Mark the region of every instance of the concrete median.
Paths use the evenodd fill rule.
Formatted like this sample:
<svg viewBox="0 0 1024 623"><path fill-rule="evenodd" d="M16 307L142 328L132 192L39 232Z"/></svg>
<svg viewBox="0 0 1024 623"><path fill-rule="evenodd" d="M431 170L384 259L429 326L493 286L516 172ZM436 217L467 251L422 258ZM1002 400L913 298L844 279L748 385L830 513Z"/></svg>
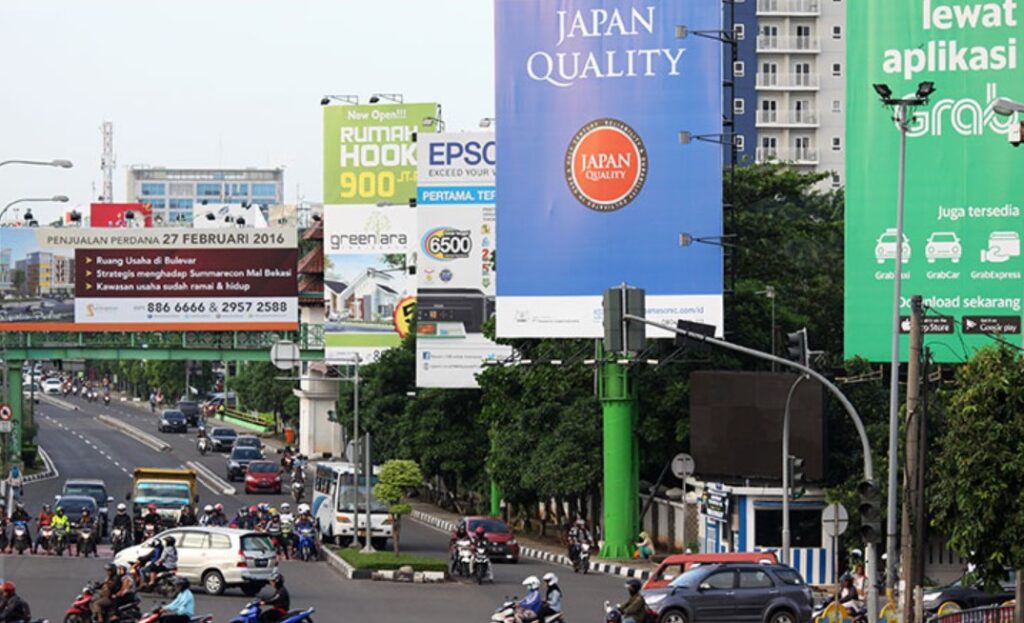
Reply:
<svg viewBox="0 0 1024 623"><path fill-rule="evenodd" d="M184 464L196 472L200 483L215 493L222 495L233 496L237 491L235 487L218 476L209 468L196 461L189 461Z"/></svg>
<svg viewBox="0 0 1024 623"><path fill-rule="evenodd" d="M171 450L171 445L139 429L116 418L105 415L98 415L98 420L142 444L158 451L165 452Z"/></svg>

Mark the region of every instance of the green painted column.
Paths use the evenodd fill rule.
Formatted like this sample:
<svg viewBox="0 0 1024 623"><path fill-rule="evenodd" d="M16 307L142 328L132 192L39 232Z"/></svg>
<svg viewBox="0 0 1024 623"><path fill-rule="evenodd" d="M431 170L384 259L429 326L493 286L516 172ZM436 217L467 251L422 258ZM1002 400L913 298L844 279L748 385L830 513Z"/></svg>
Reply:
<svg viewBox="0 0 1024 623"><path fill-rule="evenodd" d="M501 494L497 482L492 478L490 482L490 515L494 517L499 517L501 514Z"/></svg>
<svg viewBox="0 0 1024 623"><path fill-rule="evenodd" d="M637 532L638 505L633 427L634 407L634 396L629 382L627 367L607 361L601 364L600 394L603 410L603 445L604 543L600 553L602 559L629 559L633 554Z"/></svg>
<svg viewBox="0 0 1024 623"><path fill-rule="evenodd" d="M7 403L12 411L12 431L7 436L7 455L6 465L16 464L21 466L22 426L23 417L22 400L22 361L6 361L8 368L8 382Z"/></svg>

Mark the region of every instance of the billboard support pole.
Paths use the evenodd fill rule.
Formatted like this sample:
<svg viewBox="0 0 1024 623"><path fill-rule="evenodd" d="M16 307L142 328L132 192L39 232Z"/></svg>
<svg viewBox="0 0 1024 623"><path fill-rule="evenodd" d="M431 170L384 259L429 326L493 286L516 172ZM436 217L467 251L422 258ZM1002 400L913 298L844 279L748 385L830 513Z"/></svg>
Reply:
<svg viewBox="0 0 1024 623"><path fill-rule="evenodd" d="M11 423L12 427L10 433L6 435L7 441L5 449L5 467L21 464L23 408L22 402L22 361L7 360L6 364L8 368L7 402L12 412ZM30 380L33 374L30 369ZM2 475L6 477L6 472Z"/></svg>
<svg viewBox="0 0 1024 623"><path fill-rule="evenodd" d="M853 405L837 386L820 373L801 362L797 362L723 340L711 337L698 332L666 325L631 314L624 314L626 320L651 326L683 336L694 342L707 344L778 364L797 371L811 379L818 381L836 397L843 406L856 428L861 444L863 456L863 471L865 480L874 481L874 471L870 443L862 420ZM867 560L867 577L866 584L868 616L868 623L878 623L878 563L876 545L869 541L865 546L865 556ZM607 485L607 463L606 465L606 487ZM607 427L605 433L607 441Z"/></svg>
<svg viewBox="0 0 1024 623"><path fill-rule="evenodd" d="M604 502L603 506L604 524L603 544L599 557L606 559L629 559L633 554L637 533L637 498L631 494L638 488L633 481L635 473L633 423L635 404L635 395L629 382L627 366L602 357L600 365L599 392L603 415L603 486Z"/></svg>

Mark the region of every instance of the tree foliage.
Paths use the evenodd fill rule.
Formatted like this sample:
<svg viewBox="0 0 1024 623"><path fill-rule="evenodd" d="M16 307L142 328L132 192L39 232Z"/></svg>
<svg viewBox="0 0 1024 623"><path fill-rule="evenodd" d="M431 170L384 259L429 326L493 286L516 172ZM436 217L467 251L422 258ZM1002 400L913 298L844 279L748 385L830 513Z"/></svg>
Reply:
<svg viewBox="0 0 1024 623"><path fill-rule="evenodd" d="M229 390L237 392L242 407L262 412L276 414L285 419L295 419L298 415L298 400L293 394L294 381L280 379L285 374L269 362L249 362L239 368L237 376L229 381Z"/></svg>
<svg viewBox="0 0 1024 623"><path fill-rule="evenodd" d="M1024 358L1008 346L983 348L959 370L957 387L949 393L945 432L940 441L933 465L933 475L929 494L934 525L949 537L950 545L976 567L974 572L991 586L1005 577L1007 569L1024 569L1024 498L1020 495L1024 487Z"/></svg>
<svg viewBox="0 0 1024 623"><path fill-rule="evenodd" d="M379 499L389 502L389 509L393 522L393 540L394 551L396 555L400 553L400 524L402 515L410 513L412 509L408 503L403 503L402 500L410 490L422 484L424 479L422 471L415 461L400 459L392 459L381 465L379 483L374 486L373 493Z"/></svg>

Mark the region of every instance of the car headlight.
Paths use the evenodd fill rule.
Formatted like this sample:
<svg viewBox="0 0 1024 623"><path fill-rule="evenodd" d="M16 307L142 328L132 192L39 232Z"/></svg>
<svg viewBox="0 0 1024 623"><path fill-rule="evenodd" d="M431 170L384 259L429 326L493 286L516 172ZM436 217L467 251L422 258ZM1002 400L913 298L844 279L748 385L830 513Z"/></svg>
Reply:
<svg viewBox="0 0 1024 623"><path fill-rule="evenodd" d="M937 600L941 597L941 593L937 592L932 592L930 593L925 593L923 597L923 602L932 602Z"/></svg>
<svg viewBox="0 0 1024 623"><path fill-rule="evenodd" d="M508 541L508 545L512 546L517 545L517 543L516 539L510 539L512 540Z"/></svg>
<svg viewBox="0 0 1024 623"><path fill-rule="evenodd" d="M241 466L235 461L230 461L229 463L229 467L234 468L238 468Z"/></svg>
<svg viewBox="0 0 1024 623"><path fill-rule="evenodd" d="M657 594L646 596L645 600L648 606L655 606L666 598L668 594L662 593Z"/></svg>

